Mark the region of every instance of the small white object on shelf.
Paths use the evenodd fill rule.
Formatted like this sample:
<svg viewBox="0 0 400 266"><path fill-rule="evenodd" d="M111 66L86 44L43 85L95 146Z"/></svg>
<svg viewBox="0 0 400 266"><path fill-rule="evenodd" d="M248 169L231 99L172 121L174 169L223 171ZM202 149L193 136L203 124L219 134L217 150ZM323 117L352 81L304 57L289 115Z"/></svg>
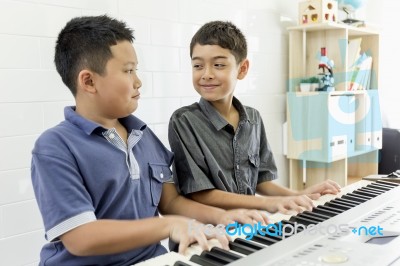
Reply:
<svg viewBox="0 0 400 266"><path fill-rule="evenodd" d="M337 1L333 0L308 0L299 3L299 24L301 25L321 23L330 22L336 22L337 20L338 12Z"/></svg>

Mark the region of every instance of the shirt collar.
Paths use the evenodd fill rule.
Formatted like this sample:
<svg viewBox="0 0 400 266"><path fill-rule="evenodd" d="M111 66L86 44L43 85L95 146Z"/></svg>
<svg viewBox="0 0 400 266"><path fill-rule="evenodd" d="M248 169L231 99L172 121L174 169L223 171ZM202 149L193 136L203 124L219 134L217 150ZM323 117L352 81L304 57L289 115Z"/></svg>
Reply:
<svg viewBox="0 0 400 266"><path fill-rule="evenodd" d="M214 126L217 130L220 130L225 127L228 123L220 114L214 107L211 103L203 98L201 98L199 102L200 107L201 109L209 120ZM232 102L235 107L239 112L239 118L240 122L243 121L249 121L249 118L247 113L244 107L241 103L237 98L233 96L233 98Z"/></svg>
<svg viewBox="0 0 400 266"><path fill-rule="evenodd" d="M75 125L84 131L88 135L92 134L97 128L102 132L108 130L101 125L97 123L87 119L81 116L75 112L76 106L68 106L64 108L64 115L66 120ZM147 126L143 121L132 115L128 115L130 116L118 119L121 123L127 130L129 133L133 130L139 130L143 131Z"/></svg>

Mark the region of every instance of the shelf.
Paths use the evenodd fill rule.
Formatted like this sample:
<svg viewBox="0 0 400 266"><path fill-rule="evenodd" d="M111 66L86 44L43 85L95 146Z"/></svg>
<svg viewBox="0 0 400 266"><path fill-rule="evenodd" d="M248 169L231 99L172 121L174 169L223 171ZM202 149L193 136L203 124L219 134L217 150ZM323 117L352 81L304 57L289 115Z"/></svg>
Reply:
<svg viewBox="0 0 400 266"><path fill-rule="evenodd" d="M299 86L301 80L307 77L319 76L325 69L321 71L320 67L321 61L321 48L325 48L326 52L326 57L334 64L332 68L334 81L333 85L336 91L348 91L354 80L354 73L355 69L353 66L357 53L362 53L367 57L372 57L372 65L370 75L366 77L370 80L366 84L368 89L377 89L379 86L378 82L379 78L379 35L377 31L369 28L359 28L347 25L332 22L328 23L313 24L296 26L288 28L289 34L289 74L288 91L300 91ZM357 42L350 41L360 39L359 44L360 51L357 52ZM353 44L350 51L349 45L349 41Z"/></svg>
<svg viewBox="0 0 400 266"><path fill-rule="evenodd" d="M355 95L359 95L366 94L367 92L367 90L360 90L356 91L331 91L333 92L319 91L301 92L298 91L294 92L287 92L290 93L296 93L296 95L307 96L311 95L326 94L332 96Z"/></svg>
<svg viewBox="0 0 400 266"><path fill-rule="evenodd" d="M347 157L350 158L366 154L372 152L380 150L377 148L371 148L369 149L361 150L357 150L353 152L348 154Z"/></svg>
<svg viewBox="0 0 400 266"><path fill-rule="evenodd" d="M377 30L365 27L361 28L334 22L301 25L288 28L289 38L289 64L287 102L287 155L290 167L289 172L291 188L300 189L320 182L329 178L337 182L341 185L346 185L348 176L356 176L360 177L377 173L379 150L382 144L382 125L380 116L379 97L378 91L379 85L379 34ZM363 87L369 89L350 91L352 84L356 83L354 79L354 63L358 53L363 53L368 57L373 58L369 83ZM326 72L327 62L333 71L333 84L327 84L334 87L334 91L318 91L300 92L299 85L302 79L319 75ZM322 55L322 47L327 54Z"/></svg>
<svg viewBox="0 0 400 266"><path fill-rule="evenodd" d="M328 22L327 23L300 25L286 28L290 31L296 30L299 31L306 31L304 32L311 31L332 30L343 29L347 29L348 31L349 36L376 35L374 34L379 35L379 32L375 29L368 27L356 27L340 23Z"/></svg>

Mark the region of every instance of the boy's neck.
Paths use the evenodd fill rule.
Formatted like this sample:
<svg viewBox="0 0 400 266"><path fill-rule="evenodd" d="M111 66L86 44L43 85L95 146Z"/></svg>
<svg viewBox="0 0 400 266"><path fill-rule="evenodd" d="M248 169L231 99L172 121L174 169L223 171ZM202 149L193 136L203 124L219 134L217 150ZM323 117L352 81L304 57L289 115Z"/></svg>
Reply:
<svg viewBox="0 0 400 266"><path fill-rule="evenodd" d="M88 109L83 107L83 109L78 103L76 106L76 113L85 118L101 125L105 128L109 129L113 128L117 128L120 124L119 120L117 119L109 119L105 117L100 116L96 111L92 110L88 110Z"/></svg>
<svg viewBox="0 0 400 266"><path fill-rule="evenodd" d="M214 107L227 122L235 128L235 132L239 122L239 114L238 110L234 107L232 100L233 97L231 97L230 100L223 100L212 102L211 103Z"/></svg>
<svg viewBox="0 0 400 266"><path fill-rule="evenodd" d="M85 108L79 108L79 104L76 107L76 112L83 117L87 119L97 123L108 129L115 128L118 134L125 143L127 142L128 133L127 132L126 128L120 123L118 119L109 119L99 116L94 112L87 112Z"/></svg>

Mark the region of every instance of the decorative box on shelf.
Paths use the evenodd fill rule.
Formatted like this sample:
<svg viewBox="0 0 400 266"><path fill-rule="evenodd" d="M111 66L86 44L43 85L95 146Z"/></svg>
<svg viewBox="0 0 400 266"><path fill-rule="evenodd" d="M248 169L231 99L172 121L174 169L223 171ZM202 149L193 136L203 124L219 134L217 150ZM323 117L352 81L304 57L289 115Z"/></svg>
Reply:
<svg viewBox="0 0 400 266"><path fill-rule="evenodd" d="M308 0L299 3L299 24L302 25L319 23L330 22L337 22L338 10L337 1L333 0Z"/></svg>

